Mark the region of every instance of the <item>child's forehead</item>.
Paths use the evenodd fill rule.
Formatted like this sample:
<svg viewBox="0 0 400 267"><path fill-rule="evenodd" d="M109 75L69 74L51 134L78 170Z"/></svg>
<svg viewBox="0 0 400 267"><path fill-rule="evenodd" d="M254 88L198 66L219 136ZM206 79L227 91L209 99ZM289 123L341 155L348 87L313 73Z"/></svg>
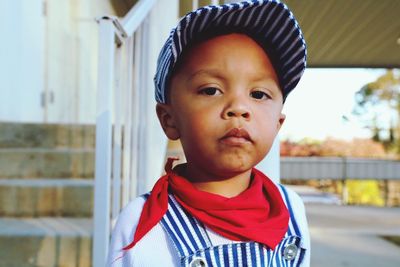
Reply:
<svg viewBox="0 0 400 267"><path fill-rule="evenodd" d="M208 39L203 39L192 44L185 49L179 59L172 74L172 77L178 72L183 69L187 69L191 67L197 69L197 65L205 65L206 68L210 63L211 67L214 61L220 62L221 61L227 61L235 56L241 57L243 62L254 64L260 62L253 62L246 60L249 55L252 55L258 58L267 60L272 63L268 54L260 44L250 36L246 34L233 32L233 33L224 34L213 36ZM208 69L207 73L212 72L212 69ZM210 57L209 54L214 55L214 57ZM225 54L221 52L225 50Z"/></svg>

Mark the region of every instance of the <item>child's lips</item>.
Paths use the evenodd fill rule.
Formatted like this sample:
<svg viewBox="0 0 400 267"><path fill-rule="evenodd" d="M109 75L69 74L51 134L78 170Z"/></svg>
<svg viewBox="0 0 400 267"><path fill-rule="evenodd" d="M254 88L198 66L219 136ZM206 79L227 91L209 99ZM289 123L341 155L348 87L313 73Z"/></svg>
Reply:
<svg viewBox="0 0 400 267"><path fill-rule="evenodd" d="M229 131L220 139L222 143L230 145L240 145L253 142L252 141L251 138L249 134L246 129L240 128L234 128Z"/></svg>

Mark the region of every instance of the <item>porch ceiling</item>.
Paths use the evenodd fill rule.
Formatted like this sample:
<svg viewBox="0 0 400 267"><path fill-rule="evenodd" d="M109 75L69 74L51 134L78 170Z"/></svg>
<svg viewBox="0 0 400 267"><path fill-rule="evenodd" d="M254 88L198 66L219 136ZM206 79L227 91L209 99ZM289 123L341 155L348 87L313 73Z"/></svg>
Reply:
<svg viewBox="0 0 400 267"><path fill-rule="evenodd" d="M308 67L400 67L400 0L300 0L283 0L291 9L295 15L303 31L308 47Z"/></svg>

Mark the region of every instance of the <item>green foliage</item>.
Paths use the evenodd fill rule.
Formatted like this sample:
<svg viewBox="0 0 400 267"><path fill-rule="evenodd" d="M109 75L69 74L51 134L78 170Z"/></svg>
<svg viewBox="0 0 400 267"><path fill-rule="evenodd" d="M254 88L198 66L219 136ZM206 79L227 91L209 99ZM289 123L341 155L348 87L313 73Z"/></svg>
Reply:
<svg viewBox="0 0 400 267"><path fill-rule="evenodd" d="M348 200L349 204L367 205L380 206L384 206L385 202L379 186L379 181L371 180L346 180L346 184L348 191Z"/></svg>
<svg viewBox="0 0 400 267"><path fill-rule="evenodd" d="M356 103L353 112L365 125L365 127L371 129L371 135L373 140L384 144L386 149L390 151L394 151L400 154L400 74L400 70L395 70L391 69L381 76L375 81L369 83L364 86L356 93L355 98Z"/></svg>

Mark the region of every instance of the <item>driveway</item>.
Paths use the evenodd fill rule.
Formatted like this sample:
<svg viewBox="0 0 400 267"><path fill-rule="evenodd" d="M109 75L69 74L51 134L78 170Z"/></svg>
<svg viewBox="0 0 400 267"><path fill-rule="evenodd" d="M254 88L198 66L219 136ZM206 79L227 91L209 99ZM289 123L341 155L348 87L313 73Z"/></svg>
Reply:
<svg viewBox="0 0 400 267"><path fill-rule="evenodd" d="M400 247L379 237L382 235L393 235L400 236L400 208L387 208L352 206L345 206L330 204L306 203L306 208L311 235L311 267L340 267L344 266L359 267L400 267Z"/></svg>

